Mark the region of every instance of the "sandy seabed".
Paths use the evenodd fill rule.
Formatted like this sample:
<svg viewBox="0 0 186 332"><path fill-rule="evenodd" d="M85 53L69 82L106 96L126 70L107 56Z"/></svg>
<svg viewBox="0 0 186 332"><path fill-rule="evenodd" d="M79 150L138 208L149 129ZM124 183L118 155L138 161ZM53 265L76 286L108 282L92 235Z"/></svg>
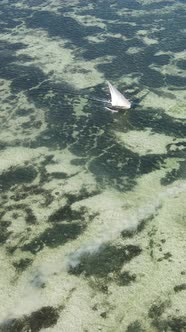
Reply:
<svg viewBox="0 0 186 332"><path fill-rule="evenodd" d="M51 332L176 332L183 332L186 328L186 271L185 254L186 188L185 137L186 127L185 88L184 15L186 8L184 1L173 1L129 0L115 2L103 1L45 1L5 1L1 1L0 63L0 189L1 193L0 220L0 332L44 331ZM111 80L132 102L132 110L114 114L107 112L102 101L109 99L105 80Z"/></svg>

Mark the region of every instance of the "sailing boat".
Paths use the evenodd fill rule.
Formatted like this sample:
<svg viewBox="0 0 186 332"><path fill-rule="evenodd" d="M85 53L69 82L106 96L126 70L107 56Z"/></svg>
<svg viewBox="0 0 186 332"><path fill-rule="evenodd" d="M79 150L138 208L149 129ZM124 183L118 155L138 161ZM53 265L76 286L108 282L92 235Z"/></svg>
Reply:
<svg viewBox="0 0 186 332"><path fill-rule="evenodd" d="M108 86L110 91L111 97L111 103L113 107L117 107L117 110L113 110L108 108L107 109L111 111L116 112L119 110L125 109L129 109L131 108L131 104L130 101L125 98L108 80Z"/></svg>

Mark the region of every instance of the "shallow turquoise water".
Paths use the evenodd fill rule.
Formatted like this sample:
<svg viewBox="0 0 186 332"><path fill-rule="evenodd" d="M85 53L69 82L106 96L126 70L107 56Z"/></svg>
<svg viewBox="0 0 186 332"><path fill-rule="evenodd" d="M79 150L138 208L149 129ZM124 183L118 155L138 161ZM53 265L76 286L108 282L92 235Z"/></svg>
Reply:
<svg viewBox="0 0 186 332"><path fill-rule="evenodd" d="M2 269L0 273L1 303L0 331L68 331L140 331L184 331L186 327L185 312L185 231L186 167L185 159L186 143L185 135L186 129L185 18L185 1L152 1L148 0L96 1L22 1L2 1L0 9L1 22L0 41L0 91L1 95L0 172L1 205L0 214L0 236ZM111 82L132 101L132 110L116 113L108 112L104 106L104 100L110 100L106 80Z"/></svg>

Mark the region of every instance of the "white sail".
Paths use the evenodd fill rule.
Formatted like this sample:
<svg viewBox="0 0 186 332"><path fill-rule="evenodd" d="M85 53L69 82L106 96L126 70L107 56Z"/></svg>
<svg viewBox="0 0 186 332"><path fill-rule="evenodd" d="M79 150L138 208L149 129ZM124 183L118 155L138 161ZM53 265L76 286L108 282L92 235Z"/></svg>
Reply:
<svg viewBox="0 0 186 332"><path fill-rule="evenodd" d="M108 84L111 96L111 102L112 106L119 107L123 108L128 109L132 106L131 105L130 101L125 98L109 81Z"/></svg>

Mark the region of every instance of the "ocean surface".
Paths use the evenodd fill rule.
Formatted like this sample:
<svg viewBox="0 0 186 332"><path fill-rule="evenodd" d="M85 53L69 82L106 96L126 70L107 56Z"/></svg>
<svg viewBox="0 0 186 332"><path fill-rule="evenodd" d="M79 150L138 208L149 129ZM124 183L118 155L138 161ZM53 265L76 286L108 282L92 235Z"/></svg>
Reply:
<svg viewBox="0 0 186 332"><path fill-rule="evenodd" d="M186 331L186 243L185 239L186 223L186 27L186 4L185 0L18 0L1 0L0 7L0 263L0 332L181 332ZM108 80L132 102L131 110L112 113L105 109L105 102L110 100L107 82Z"/></svg>

